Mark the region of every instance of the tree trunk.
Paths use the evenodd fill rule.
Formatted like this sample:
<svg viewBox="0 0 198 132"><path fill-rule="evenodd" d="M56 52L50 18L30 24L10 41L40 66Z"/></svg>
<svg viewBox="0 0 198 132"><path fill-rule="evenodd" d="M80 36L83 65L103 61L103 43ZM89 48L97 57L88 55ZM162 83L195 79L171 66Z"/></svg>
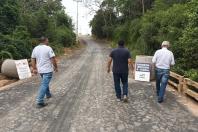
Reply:
<svg viewBox="0 0 198 132"><path fill-rule="evenodd" d="M144 15L145 11L144 0L141 0L142 6L142 15Z"/></svg>

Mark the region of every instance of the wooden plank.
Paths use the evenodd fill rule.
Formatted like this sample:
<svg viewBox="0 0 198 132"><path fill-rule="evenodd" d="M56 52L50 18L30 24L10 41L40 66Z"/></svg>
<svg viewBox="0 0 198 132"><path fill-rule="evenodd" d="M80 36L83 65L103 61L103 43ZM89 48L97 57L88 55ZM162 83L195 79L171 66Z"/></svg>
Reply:
<svg viewBox="0 0 198 132"><path fill-rule="evenodd" d="M177 84L174 82L170 80L167 82L173 86L178 89L178 84Z"/></svg>
<svg viewBox="0 0 198 132"><path fill-rule="evenodd" d="M187 88L188 90L188 87L184 78L183 88L183 92L185 95Z"/></svg>
<svg viewBox="0 0 198 132"><path fill-rule="evenodd" d="M170 76L179 80L179 79L183 77L183 76L180 75L170 71Z"/></svg>
<svg viewBox="0 0 198 132"><path fill-rule="evenodd" d="M187 89L185 93L194 98L198 101L198 93L193 91L189 89Z"/></svg>
<svg viewBox="0 0 198 132"><path fill-rule="evenodd" d="M198 83L187 78L185 78L185 80L186 84L194 87L197 89L198 89Z"/></svg>

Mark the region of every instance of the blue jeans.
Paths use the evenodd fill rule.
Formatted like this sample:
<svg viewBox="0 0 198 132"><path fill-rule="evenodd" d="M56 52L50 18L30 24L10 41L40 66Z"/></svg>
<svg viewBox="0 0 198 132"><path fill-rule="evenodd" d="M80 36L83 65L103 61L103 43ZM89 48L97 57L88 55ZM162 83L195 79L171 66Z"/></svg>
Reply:
<svg viewBox="0 0 198 132"><path fill-rule="evenodd" d="M158 101L163 101L166 88L167 84L168 84L169 74L169 69L162 69L156 68L156 90L158 98Z"/></svg>
<svg viewBox="0 0 198 132"><path fill-rule="evenodd" d="M120 80L122 82L123 86L123 95L126 95L127 97L128 93L128 73L113 73L114 81L114 83L116 95L117 98L121 99L121 91Z"/></svg>
<svg viewBox="0 0 198 132"><path fill-rule="evenodd" d="M38 94L37 99L37 103L44 103L44 99L45 95L47 96L51 96L51 94L49 88L49 84L52 77L53 72L52 74L52 72L48 73L42 73L40 74L42 79L41 82L41 83Z"/></svg>

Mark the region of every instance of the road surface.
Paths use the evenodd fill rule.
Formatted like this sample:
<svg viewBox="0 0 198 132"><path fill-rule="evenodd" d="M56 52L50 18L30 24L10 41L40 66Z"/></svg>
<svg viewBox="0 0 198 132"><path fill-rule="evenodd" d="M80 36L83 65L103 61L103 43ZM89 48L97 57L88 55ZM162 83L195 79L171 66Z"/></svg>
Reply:
<svg viewBox="0 0 198 132"><path fill-rule="evenodd" d="M49 104L46 108L38 109L35 106L35 100L39 83L39 77L34 77L25 81L6 90L0 91L0 132L198 132L198 118L189 112L184 106L177 102L176 96L169 92L167 92L166 99L163 104L158 104L151 85L149 83L137 82L129 78L129 103L116 102L113 86L112 74L106 74L106 63L110 49L107 45L86 38L87 43L85 48L77 52L71 57L62 59L59 65L59 72L54 74L54 77L50 85L53 96L54 97L45 101Z"/></svg>

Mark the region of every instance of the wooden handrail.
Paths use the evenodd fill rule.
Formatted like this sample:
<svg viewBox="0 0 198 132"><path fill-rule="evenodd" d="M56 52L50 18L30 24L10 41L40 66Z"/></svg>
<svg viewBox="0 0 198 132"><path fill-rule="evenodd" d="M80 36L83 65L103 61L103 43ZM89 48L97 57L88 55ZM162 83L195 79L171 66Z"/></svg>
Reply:
<svg viewBox="0 0 198 132"><path fill-rule="evenodd" d="M184 92L184 93L192 97L198 101L198 93L195 91L189 88L189 86L192 86L196 89L198 89L198 83L187 78L186 79L185 77L183 86Z"/></svg>
<svg viewBox="0 0 198 132"><path fill-rule="evenodd" d="M190 85L198 89L198 83L189 79L190 78L186 78L184 79L186 84L189 85Z"/></svg>
<svg viewBox="0 0 198 132"><path fill-rule="evenodd" d="M180 75L170 71L170 75L175 78L178 79L184 77Z"/></svg>
<svg viewBox="0 0 198 132"><path fill-rule="evenodd" d="M198 90L198 82L193 81L188 78L184 78L184 76L182 76L173 72L170 72L170 77L171 77L177 80L179 82L177 83L169 79L169 85L170 85L178 90L179 93L182 93L192 97L198 101L198 92L190 88L191 87L193 87Z"/></svg>
<svg viewBox="0 0 198 132"><path fill-rule="evenodd" d="M178 79L178 83L176 83L172 81L169 79L169 84L178 90L178 92L182 93L183 91L183 83L184 77L180 75L173 72L170 72L170 77L172 77L176 79L177 81Z"/></svg>

